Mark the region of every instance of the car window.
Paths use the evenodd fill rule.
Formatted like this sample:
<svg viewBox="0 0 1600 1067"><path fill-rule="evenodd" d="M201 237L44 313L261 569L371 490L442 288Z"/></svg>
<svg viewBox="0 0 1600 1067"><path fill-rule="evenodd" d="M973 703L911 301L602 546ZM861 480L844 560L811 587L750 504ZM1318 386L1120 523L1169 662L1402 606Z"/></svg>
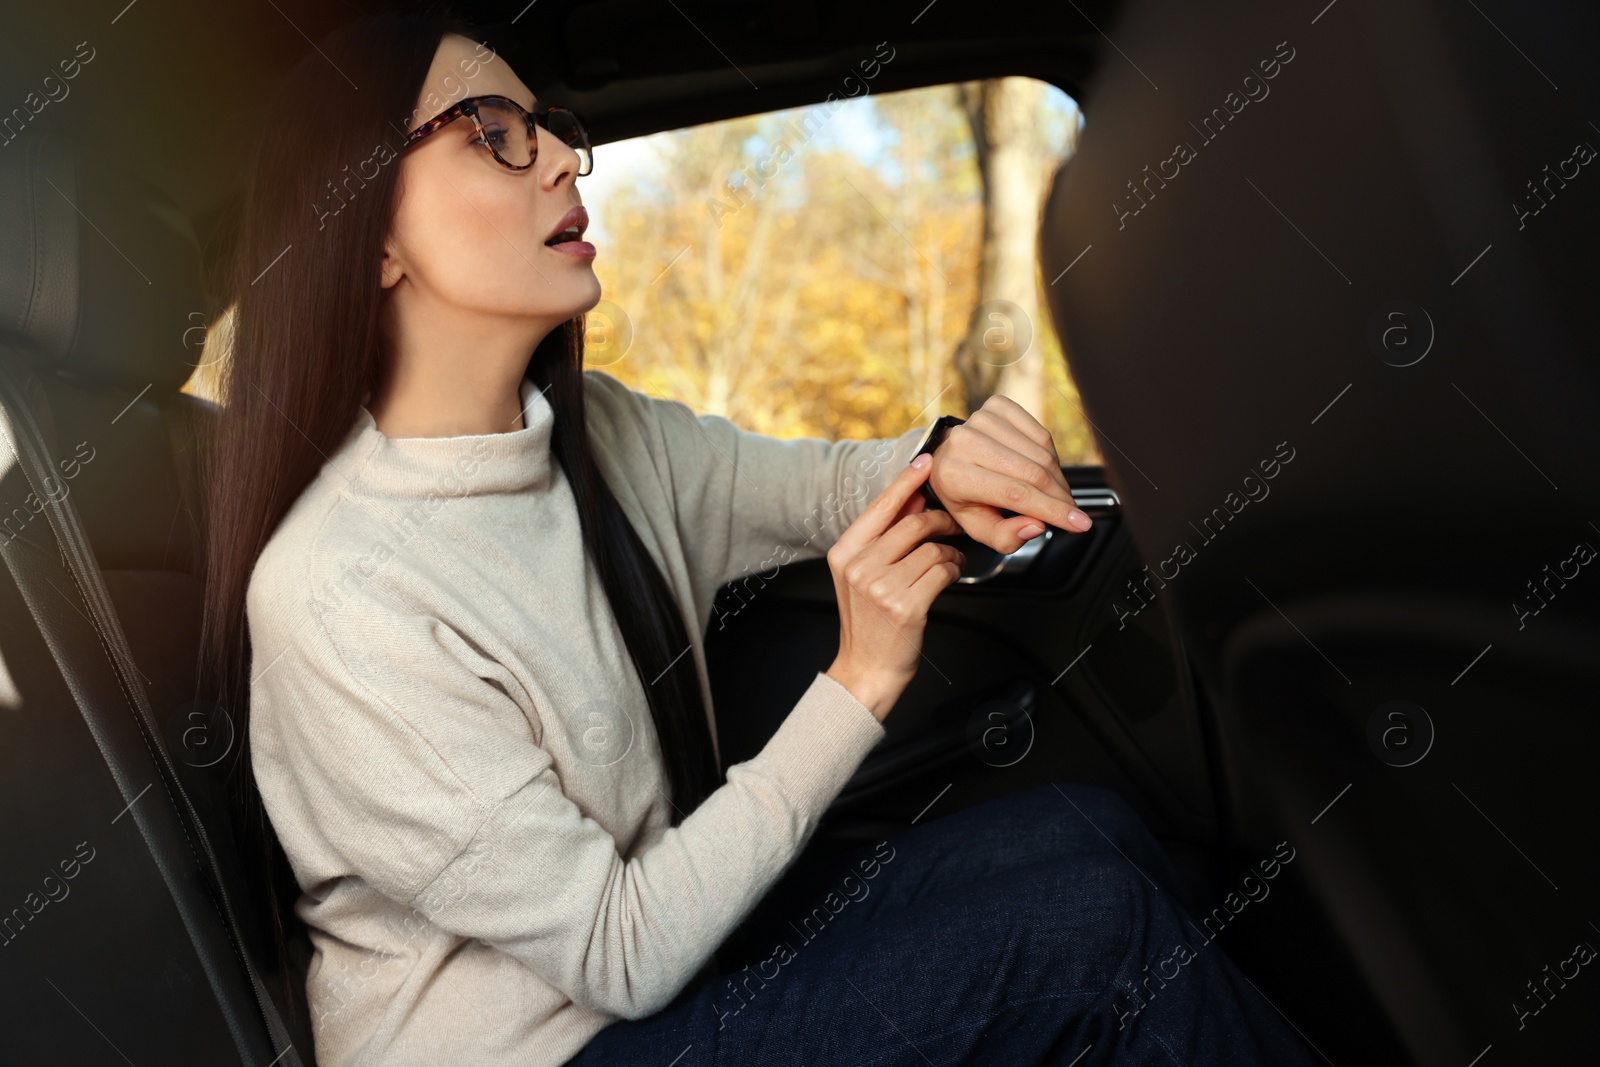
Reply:
<svg viewBox="0 0 1600 1067"><path fill-rule="evenodd" d="M761 433L834 439L894 436L941 413L967 414L966 396L999 392L1016 399L1052 431L1063 463L1101 462L1043 301L1037 254L1038 221L1050 175L1074 148L1083 124L1073 99L1040 80L1013 77L887 93L860 92L848 98L599 145L594 173L581 181L604 299L588 317L587 362L644 391L673 398ZM982 166L1007 178L986 196Z"/></svg>
<svg viewBox="0 0 1600 1067"><path fill-rule="evenodd" d="M1050 176L1076 145L1084 120L1073 99L1041 80L1010 77L888 93L872 93L869 79L851 78L832 101L602 144L595 149L595 172L579 180L603 296L586 318L586 366L605 370L635 389L684 401L697 412L722 414L746 429L782 437L864 438L894 436L941 413L969 414L968 397L998 392L1015 399L1051 430L1062 463L1101 463L1044 302L1037 253L1038 220ZM212 397L230 318L225 313L212 327L192 329L195 371L184 390ZM985 190L984 171L1007 177Z"/></svg>

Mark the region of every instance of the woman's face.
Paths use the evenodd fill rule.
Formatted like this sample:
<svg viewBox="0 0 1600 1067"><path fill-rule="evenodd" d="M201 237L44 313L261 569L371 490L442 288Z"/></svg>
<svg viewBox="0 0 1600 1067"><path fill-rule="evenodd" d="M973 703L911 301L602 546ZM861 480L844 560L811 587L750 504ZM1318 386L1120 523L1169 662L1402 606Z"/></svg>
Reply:
<svg viewBox="0 0 1600 1067"><path fill-rule="evenodd" d="M539 125L536 162L524 171L513 171L501 166L481 143L471 118L464 115L434 132L400 156L395 209L385 249L381 284L394 295L396 285L407 286L432 310L534 322L552 328L597 304L601 286L592 268L592 256L560 251L545 244L581 199L574 181L581 163L576 152ZM406 129L411 130L465 97L499 94L532 111L536 98L500 56L464 37L452 34L443 37Z"/></svg>

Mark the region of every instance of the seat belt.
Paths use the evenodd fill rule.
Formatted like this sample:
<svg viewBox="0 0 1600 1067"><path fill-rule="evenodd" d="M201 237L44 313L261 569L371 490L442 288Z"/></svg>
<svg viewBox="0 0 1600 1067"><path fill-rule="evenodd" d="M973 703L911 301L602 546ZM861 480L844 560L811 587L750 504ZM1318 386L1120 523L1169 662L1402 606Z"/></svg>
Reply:
<svg viewBox="0 0 1600 1067"><path fill-rule="evenodd" d="M16 380L11 364L21 359L14 349L0 350L0 376L0 433L36 496L47 503L43 510L61 553L63 564L75 581L122 688L134 706L137 722L169 795L182 805L176 814L192 844L198 844L213 889L213 902L224 920L228 936L250 980L276 1059L254 1067L305 1067L250 954L220 876L220 869L204 827L188 795L184 792L155 723L147 692L136 680L138 672L97 561L75 509L55 499L43 488L54 475L49 448L35 417L26 388ZM164 865L159 864L164 878L169 876Z"/></svg>

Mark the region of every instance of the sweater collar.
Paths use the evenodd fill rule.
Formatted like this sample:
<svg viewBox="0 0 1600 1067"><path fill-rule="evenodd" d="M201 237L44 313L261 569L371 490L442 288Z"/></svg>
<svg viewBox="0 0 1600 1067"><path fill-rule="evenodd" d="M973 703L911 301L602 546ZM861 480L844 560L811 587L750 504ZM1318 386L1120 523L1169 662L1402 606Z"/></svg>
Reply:
<svg viewBox="0 0 1600 1067"><path fill-rule="evenodd" d="M372 394L365 395L344 451L355 458L355 480L379 494L409 497L476 495L544 488L549 484L551 461L550 441L555 413L544 393L530 378L523 377L519 389L524 425L523 429L497 433L435 437L389 437L380 430L366 405Z"/></svg>

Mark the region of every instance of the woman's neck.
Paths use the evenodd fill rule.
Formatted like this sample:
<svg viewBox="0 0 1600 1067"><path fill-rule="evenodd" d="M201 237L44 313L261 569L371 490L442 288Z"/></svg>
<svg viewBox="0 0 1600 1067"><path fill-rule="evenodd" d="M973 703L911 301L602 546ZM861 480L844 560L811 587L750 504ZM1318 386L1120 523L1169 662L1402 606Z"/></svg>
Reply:
<svg viewBox="0 0 1600 1067"><path fill-rule="evenodd" d="M524 428L519 391L532 353L552 326L483 318L481 314L429 301L426 308L408 292L395 292L389 297L387 335L394 339L384 375L366 406L380 431L390 438L447 437L511 432Z"/></svg>

